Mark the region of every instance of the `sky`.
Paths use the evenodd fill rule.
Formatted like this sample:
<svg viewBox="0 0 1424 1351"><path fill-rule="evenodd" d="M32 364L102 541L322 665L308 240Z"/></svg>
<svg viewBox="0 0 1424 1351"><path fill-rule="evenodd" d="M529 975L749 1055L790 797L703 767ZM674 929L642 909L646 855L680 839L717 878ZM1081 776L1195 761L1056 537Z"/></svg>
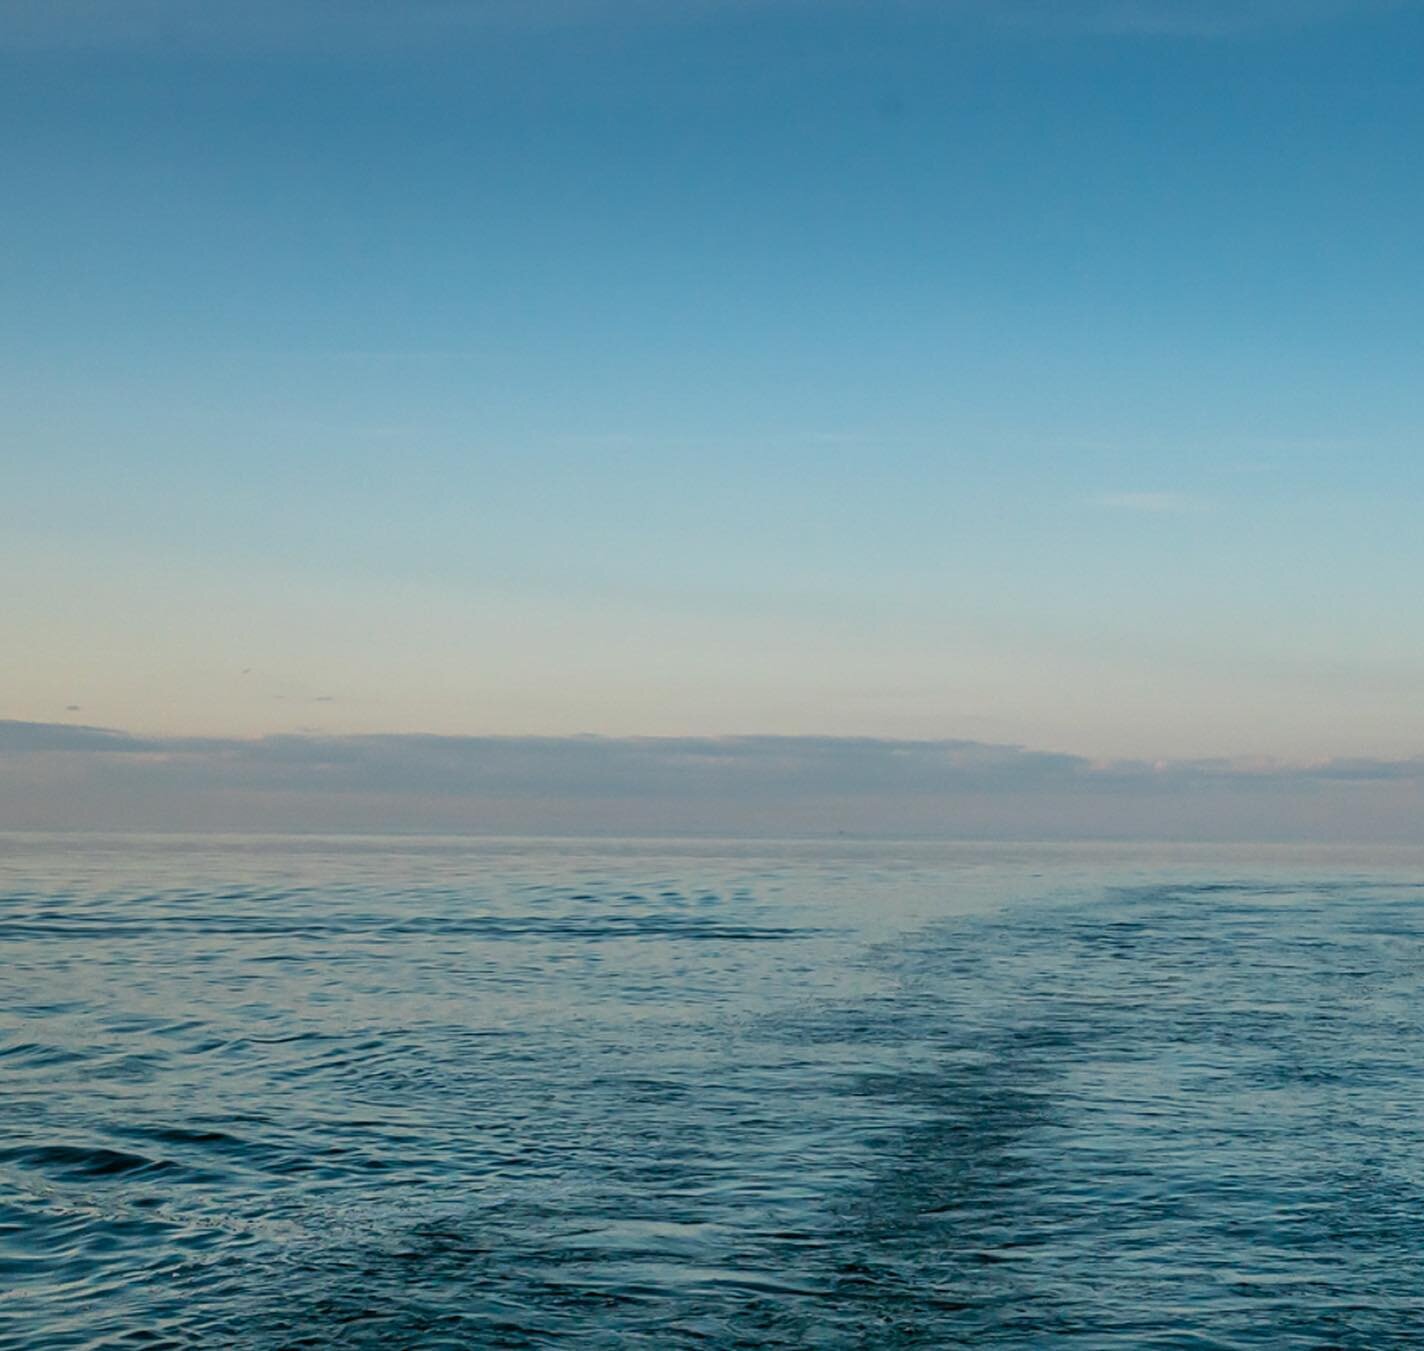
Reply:
<svg viewBox="0 0 1424 1351"><path fill-rule="evenodd" d="M797 745L815 772L780 783L787 801L852 786L818 748L846 737L890 760L967 746L1111 778L1109 822L1155 764L1214 801L1220 829L1240 806L1206 764L1294 778L1302 834L1345 779L1406 797L1424 744L1424 456L1419 455L1424 6L1401 0L681 0L255 0L225 7L174 0L12 0L0 10L0 283L0 719L0 824L42 825L87 796L86 821L128 820L107 763L233 764L270 747L421 747L402 820L442 820L427 753L560 746L572 766L588 748ZM122 754L20 742L69 725L131 738ZM183 796L175 770L152 804L159 821ZM1360 787L1353 817L1364 829L1379 805Z"/></svg>

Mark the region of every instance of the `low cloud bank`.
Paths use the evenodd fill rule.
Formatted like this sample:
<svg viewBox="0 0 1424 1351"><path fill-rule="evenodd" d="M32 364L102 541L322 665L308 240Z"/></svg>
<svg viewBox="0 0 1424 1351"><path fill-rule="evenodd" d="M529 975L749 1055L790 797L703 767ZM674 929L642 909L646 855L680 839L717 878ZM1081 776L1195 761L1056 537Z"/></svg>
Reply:
<svg viewBox="0 0 1424 1351"><path fill-rule="evenodd" d="M867 834L994 838L1333 839L1424 839L1424 760L1335 760L1314 765L1244 764L1225 761L1095 762L1076 756L980 742L761 736L662 738L277 735L254 739L140 737L100 727L0 720L0 829L457 831L532 834Z"/></svg>

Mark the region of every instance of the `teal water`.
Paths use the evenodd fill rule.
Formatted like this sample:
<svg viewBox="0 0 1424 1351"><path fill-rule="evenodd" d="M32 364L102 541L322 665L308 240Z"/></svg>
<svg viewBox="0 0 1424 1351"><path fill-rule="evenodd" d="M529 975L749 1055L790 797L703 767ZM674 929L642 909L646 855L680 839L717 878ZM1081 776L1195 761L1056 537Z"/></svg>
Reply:
<svg viewBox="0 0 1424 1351"><path fill-rule="evenodd" d="M7 1347L942 1347L1424 1347L1424 851L1204 848L0 836L0 1345Z"/></svg>

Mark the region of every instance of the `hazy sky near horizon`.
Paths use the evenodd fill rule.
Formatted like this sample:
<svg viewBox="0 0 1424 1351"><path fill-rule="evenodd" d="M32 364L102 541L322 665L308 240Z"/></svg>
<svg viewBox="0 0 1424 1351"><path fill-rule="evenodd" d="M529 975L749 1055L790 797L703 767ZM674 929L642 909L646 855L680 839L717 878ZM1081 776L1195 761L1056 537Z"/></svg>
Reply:
<svg viewBox="0 0 1424 1351"><path fill-rule="evenodd" d="M1340 759L1303 765L1217 760L1107 761L975 741L829 737L477 737L414 735L278 735L262 737L144 737L113 729L0 719L0 851L5 832L38 830L315 832L776 837L854 835L905 838L1239 840L1419 842L1424 759Z"/></svg>
<svg viewBox="0 0 1424 1351"><path fill-rule="evenodd" d="M0 8L1 212L0 511L0 718L119 727L142 737L384 733L691 736L743 733L961 739L1097 757L1410 757L1424 752L1424 457L1420 453L1424 99L1424 7L1411 3L1155 0L550 0L419 3L22 0Z"/></svg>

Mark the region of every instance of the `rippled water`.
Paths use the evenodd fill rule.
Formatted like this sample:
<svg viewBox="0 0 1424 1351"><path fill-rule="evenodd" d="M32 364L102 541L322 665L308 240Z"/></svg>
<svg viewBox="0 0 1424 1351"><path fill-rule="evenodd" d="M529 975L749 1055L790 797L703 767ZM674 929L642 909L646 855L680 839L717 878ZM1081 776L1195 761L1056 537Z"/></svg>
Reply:
<svg viewBox="0 0 1424 1351"><path fill-rule="evenodd" d="M139 839L0 837L0 1343L7 1347L642 1346L1381 1347L1424 1343L1424 854L1295 850L204 839Z"/></svg>

